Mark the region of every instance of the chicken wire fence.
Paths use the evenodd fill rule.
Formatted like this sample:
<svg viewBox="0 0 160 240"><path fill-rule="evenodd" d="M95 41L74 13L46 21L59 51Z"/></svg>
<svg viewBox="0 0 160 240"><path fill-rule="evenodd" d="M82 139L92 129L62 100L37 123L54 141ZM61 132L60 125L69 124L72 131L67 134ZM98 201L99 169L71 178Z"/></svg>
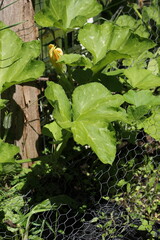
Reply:
<svg viewBox="0 0 160 240"><path fill-rule="evenodd" d="M3 203L6 207L8 212L8 220L5 221L0 232L0 239L33 239L38 240L42 239L53 240L105 240L160 239L160 168L159 164L160 152L160 147L159 142L147 134L142 130L137 131L124 124L127 134L123 134L123 129L117 139L122 139L117 146L117 155L112 165L105 165L98 161L96 156L89 147L81 147L70 142L70 148L60 158L59 163L55 163L51 168L46 164L36 165L31 172L27 172L23 194L14 195L18 190L18 181L25 176L25 171L14 180L15 188L3 199ZM47 62L47 47L54 35L50 29L40 29L40 35L43 50L42 59ZM119 15L129 14L133 10L127 9L122 5L111 18L115 18ZM40 102L40 109L42 122L46 121L47 109L44 102ZM159 45L159 29L153 20L152 24L154 29L154 41ZM48 139L43 137L44 149L47 144L51 144ZM58 36L56 40L58 45L63 45L58 32ZM51 71L49 66L45 74L50 77ZM138 1L142 4L150 5L150 1ZM159 126L155 126L152 130L159 132ZM69 156L72 148L72 158ZM34 206L33 201L39 203ZM19 224L14 223L19 219ZM37 3L40 8L41 3ZM49 196L47 200L45 196Z"/></svg>

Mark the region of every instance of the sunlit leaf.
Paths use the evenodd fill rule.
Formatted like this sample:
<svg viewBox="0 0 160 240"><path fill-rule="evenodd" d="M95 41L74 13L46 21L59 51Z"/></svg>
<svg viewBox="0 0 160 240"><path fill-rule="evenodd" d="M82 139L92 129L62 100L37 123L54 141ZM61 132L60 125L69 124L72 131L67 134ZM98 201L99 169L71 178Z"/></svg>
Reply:
<svg viewBox="0 0 160 240"><path fill-rule="evenodd" d="M125 120L125 116L124 112L118 107L125 101L121 95L115 94L117 95L112 95L109 90L99 83L90 83L77 87L75 90L72 96L73 102L73 119L78 121L83 120L90 120L91 122L100 121L104 121L111 122L115 120Z"/></svg>
<svg viewBox="0 0 160 240"><path fill-rule="evenodd" d="M160 86L160 77L158 76L153 75L152 72L146 69L140 69L136 66L125 70L124 73L128 79L127 80L130 85L134 88L145 89L149 89L154 88Z"/></svg>
<svg viewBox="0 0 160 240"><path fill-rule="evenodd" d="M126 121L126 115L125 111L120 106L124 101L123 96L117 94L113 96L110 91L100 83L90 83L77 87L74 91L72 95L72 115L73 119L71 119L71 106L69 101L64 91L60 85L50 82L46 90L45 94L51 104L54 108L53 115L55 119L57 124L63 128L67 129L72 131L75 141L82 145L86 144L90 146L97 155L102 162L110 164L114 161L116 149L116 142L114 132L111 128L110 123L114 121ZM52 128L48 128L54 136L56 128L52 131Z"/></svg>
<svg viewBox="0 0 160 240"><path fill-rule="evenodd" d="M156 25L160 25L160 8L156 6L151 6L147 7L145 6L143 7L142 16L144 21L147 22L151 19L152 19L158 24Z"/></svg>
<svg viewBox="0 0 160 240"><path fill-rule="evenodd" d="M149 107L145 105L144 106L142 105L137 107L132 105L133 106L128 106L127 111L129 123L133 124L137 124L137 121L141 120L141 122L144 118L144 115L148 114L149 110Z"/></svg>
<svg viewBox="0 0 160 240"><path fill-rule="evenodd" d="M143 128L145 132L155 139L155 140L160 141L160 107L159 109L158 107L153 110L152 111L152 115L148 118L143 121L142 121L138 124L138 128L140 129Z"/></svg>
<svg viewBox="0 0 160 240"><path fill-rule="evenodd" d="M160 57L156 59L150 59L150 60L148 64L148 68L147 69L149 70L155 75L159 74L160 70L160 63L159 65L160 61Z"/></svg>
<svg viewBox="0 0 160 240"><path fill-rule="evenodd" d="M72 96L73 105L73 119L74 121L71 128L75 141L83 145L88 144L97 155L102 162L110 164L114 161L116 149L116 142L114 134L114 131L109 129L109 123L118 120L125 121L126 115L124 111L119 107L124 101L122 96L117 94L115 96L111 94L109 90L99 83L90 83L77 87Z"/></svg>
<svg viewBox="0 0 160 240"><path fill-rule="evenodd" d="M19 152L19 148L17 146L13 145L3 142L2 138L1 140L0 138L0 163L13 162L14 162L14 156Z"/></svg>
<svg viewBox="0 0 160 240"><path fill-rule="evenodd" d="M110 63L113 63L111 62L121 59L130 57L128 56L130 55L120 53L114 50L111 50L107 52L105 57L102 59L91 68L94 73L95 73L101 70L105 67ZM108 72L111 74L112 74L112 72ZM123 70L118 70L121 71Z"/></svg>
<svg viewBox="0 0 160 240"><path fill-rule="evenodd" d="M160 96L154 96L150 90L144 90L138 91L130 90L125 94L123 95L126 102L127 102L136 106L137 107L147 105L148 107L158 105L160 105Z"/></svg>
<svg viewBox="0 0 160 240"><path fill-rule="evenodd" d="M1 139L0 140L0 174L1 172L4 173L8 173L15 169L15 163L14 156L19 152L19 148L17 146L6 143Z"/></svg>
<svg viewBox="0 0 160 240"><path fill-rule="evenodd" d="M146 25L145 26L142 20L140 20L134 19L134 18L128 15L122 15L116 20L116 24L118 24L120 26L127 27L127 26L132 30L133 30L135 34L139 35L141 37L148 38L150 34L149 33L147 30Z"/></svg>
<svg viewBox="0 0 160 240"><path fill-rule="evenodd" d="M42 75L42 74L44 70L44 63L34 59L39 56L40 52L40 41L23 42L13 31L9 29L4 29L6 30L1 31L0 46L1 51L0 54L0 92L15 84L17 84L30 81L35 79ZM0 24L0 28L4 26L5 26L1 21Z"/></svg>
<svg viewBox="0 0 160 240"><path fill-rule="evenodd" d="M62 129L54 120L54 122L47 124L43 127L42 132L43 134L50 137L56 139L54 140L58 141L62 140Z"/></svg>
<svg viewBox="0 0 160 240"><path fill-rule="evenodd" d="M148 51L146 51L142 52L139 56L135 57L132 57L128 59L124 59L123 61L123 65L126 66L130 66L128 67L133 66L131 67L135 66L138 66L139 68L143 68L147 67L147 59L152 58L153 58L153 53L152 53Z"/></svg>
<svg viewBox="0 0 160 240"><path fill-rule="evenodd" d="M85 66L86 68L90 68L92 67L92 63L89 58L86 57L82 55L78 54L63 54L65 55L61 56L60 60L57 62L62 62L68 65L73 66Z"/></svg>
<svg viewBox="0 0 160 240"><path fill-rule="evenodd" d="M106 164L112 164L115 158L116 150L116 141L115 137L114 132L109 130L107 124L103 122L96 122L91 124L90 121L75 121L72 126L72 130L75 141L82 145L89 145L96 154L101 161Z"/></svg>
<svg viewBox="0 0 160 240"><path fill-rule="evenodd" d="M98 15L101 11L102 10L102 6L95 0L86 1L84 0L79 1L75 0L46 0L45 3L45 7L40 11L36 14L35 19L37 23L41 26L46 27L55 27L63 29L65 31L72 29L76 27L80 27L84 25L88 18Z"/></svg>
<svg viewBox="0 0 160 240"><path fill-rule="evenodd" d="M141 54L149 49L154 47L156 44L150 40L141 37L135 34L133 34L129 27L122 27L118 26L111 22L106 22L101 25L91 24L86 24L83 29L80 30L78 38L81 43L93 56L93 60L94 64L95 64L103 58L104 58L108 50L115 50L119 52L120 53L129 55L133 57L137 57Z"/></svg>
<svg viewBox="0 0 160 240"><path fill-rule="evenodd" d="M69 128L71 124L71 105L63 89L60 85L53 82L48 82L47 85L47 87L45 91L45 95L49 101L50 103L54 108L54 117L59 125L63 128Z"/></svg>

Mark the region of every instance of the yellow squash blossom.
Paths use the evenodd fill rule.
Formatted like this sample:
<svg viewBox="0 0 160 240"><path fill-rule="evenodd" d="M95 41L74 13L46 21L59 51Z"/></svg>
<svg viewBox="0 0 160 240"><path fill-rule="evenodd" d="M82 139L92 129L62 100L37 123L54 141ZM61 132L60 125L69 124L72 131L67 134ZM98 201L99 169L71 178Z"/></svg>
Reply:
<svg viewBox="0 0 160 240"><path fill-rule="evenodd" d="M49 47L49 56L52 63L55 68L55 71L56 69L57 73L61 73L64 72L66 67L65 64L59 63L57 63L57 62L63 54L63 52L61 48L57 48L55 45L51 44L47 47Z"/></svg>

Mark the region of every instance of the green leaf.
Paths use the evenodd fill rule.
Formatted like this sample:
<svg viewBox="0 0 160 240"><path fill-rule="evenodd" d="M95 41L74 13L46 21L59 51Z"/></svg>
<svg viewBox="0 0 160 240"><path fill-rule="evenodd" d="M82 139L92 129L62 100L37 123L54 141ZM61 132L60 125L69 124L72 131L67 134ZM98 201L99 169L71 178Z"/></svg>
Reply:
<svg viewBox="0 0 160 240"><path fill-rule="evenodd" d="M149 51L146 51L156 46L156 44L152 41L148 39L144 38L141 37L137 35L130 32L131 33L128 39L125 40L122 44L120 48L121 49L118 49L119 52L130 55L131 56L135 59L141 55L142 54L144 54Z"/></svg>
<svg viewBox="0 0 160 240"><path fill-rule="evenodd" d="M73 111L73 119L76 120L89 120L93 122L96 120L96 121L100 121L100 120L109 122L117 120L121 120L125 118L125 114L119 107L124 101L123 96L119 95L120 94L113 95L102 84L94 82L95 83L91 83L80 86L75 89L73 95L72 94L73 105L72 103Z"/></svg>
<svg viewBox="0 0 160 240"><path fill-rule="evenodd" d="M142 13L142 17L145 22L147 22L151 19L152 19L156 22L159 27L160 25L160 8L156 6L150 6L148 7L144 6L143 9Z"/></svg>
<svg viewBox="0 0 160 240"><path fill-rule="evenodd" d="M57 208L57 207L56 205L51 203L50 199L47 199L45 200L33 207L27 216L29 215L30 216L36 213L47 211L53 210Z"/></svg>
<svg viewBox="0 0 160 240"><path fill-rule="evenodd" d="M15 163L14 156L19 152L19 148L13 145L3 142L2 138L1 140L0 138L0 173L8 173L14 170L15 168Z"/></svg>
<svg viewBox="0 0 160 240"><path fill-rule="evenodd" d="M1 140L0 138L0 163L14 162L14 156L19 152L19 148L16 146L3 142L2 138Z"/></svg>
<svg viewBox="0 0 160 240"><path fill-rule="evenodd" d="M134 66L138 66L139 68L143 68L147 67L147 59L152 58L154 57L153 53L152 53L148 51L146 51L142 52L139 56L132 58L132 57L128 59L124 59L123 61L123 65L126 66L132 67Z"/></svg>
<svg viewBox="0 0 160 240"><path fill-rule="evenodd" d="M159 74L160 71L159 62L158 62L160 58L158 59L159 58L155 59L150 59L149 63L148 64L148 68L147 69L149 70L155 75Z"/></svg>
<svg viewBox="0 0 160 240"><path fill-rule="evenodd" d="M81 43L93 56L93 61L95 65L98 61L99 61L104 58L108 50L115 50L119 52L120 53L129 55L133 57L137 57L138 56L145 51L146 51L151 48L153 48L156 44L150 40L143 38L139 37L139 36L132 33L129 27L122 27L118 26L111 22L106 22L101 25L91 24L86 24L83 29L82 28L79 32L78 38Z"/></svg>
<svg viewBox="0 0 160 240"><path fill-rule="evenodd" d="M60 85L53 82L48 82L47 85L47 87L45 91L45 95L50 103L54 108L54 112L53 113L54 117L59 125L63 128L69 128L71 124L71 105L63 89Z"/></svg>
<svg viewBox="0 0 160 240"><path fill-rule="evenodd" d="M57 209L61 204L65 204L73 206L75 206L76 202L71 198L66 195L60 195L53 197L49 198L34 206L29 213L24 216L24 218L28 218L28 217L30 218L33 214L43 212L52 210L53 211Z"/></svg>
<svg viewBox="0 0 160 240"><path fill-rule="evenodd" d="M72 198L67 195L63 194L59 195L58 195L50 198L50 200L53 205L54 202L57 206L61 206L63 204L67 205L73 208L76 208L77 204L77 202Z"/></svg>
<svg viewBox="0 0 160 240"><path fill-rule="evenodd" d="M123 74L124 70L125 69L119 69L111 71L108 71L108 68L106 68L101 72L104 74L108 76L112 76L110 77L117 75Z"/></svg>
<svg viewBox="0 0 160 240"><path fill-rule="evenodd" d="M160 105L160 96L154 96L150 90L144 90L138 91L130 90L125 94L123 95L126 102L127 102L136 106L137 107L147 105L148 107L153 106Z"/></svg>
<svg viewBox="0 0 160 240"><path fill-rule="evenodd" d="M130 55L120 53L114 50L111 50L107 52L105 57L102 59L91 68L91 70L95 73L96 73L101 70L105 67L110 63L119 59L126 58L130 57L128 56Z"/></svg>
<svg viewBox="0 0 160 240"><path fill-rule="evenodd" d="M120 25L118 26L127 27L127 26L132 30L133 30L135 34L139 35L141 37L148 38L150 34L148 33L150 32L148 32L146 27L142 21L143 20L139 20L135 19L132 17L128 15L123 15L117 18L119 19L116 20L116 24Z"/></svg>
<svg viewBox="0 0 160 240"><path fill-rule="evenodd" d="M86 57L82 55L76 54L65 54L63 55L62 55L60 59L57 62L57 63L60 62L64 63L71 66L85 66L86 68L90 68L92 67L92 63L89 58Z"/></svg>
<svg viewBox="0 0 160 240"><path fill-rule="evenodd" d="M160 108L157 107L156 109L152 110L152 115L148 118L143 121L142 121L138 124L138 128L140 129L143 128L145 132L155 139L155 140L160 141Z"/></svg>
<svg viewBox="0 0 160 240"><path fill-rule="evenodd" d="M12 196L11 198L11 195L9 199L5 199L3 202L2 206L1 207L5 212L6 213L6 217L8 217L8 219L12 219L13 215L13 211L17 212L21 211L20 210L24 205L24 203L23 196Z"/></svg>
<svg viewBox="0 0 160 240"><path fill-rule="evenodd" d="M141 120L142 122L142 117L143 119L144 115L148 114L149 110L149 107L147 106L142 106L144 105L136 107L134 106L128 106L127 111L128 117L130 122L133 124L137 123L137 121Z"/></svg>
<svg viewBox="0 0 160 240"><path fill-rule="evenodd" d="M124 28L124 29L119 27L119 34L121 34L119 38L115 39L116 35L114 36L114 28L115 30L113 23L109 22L105 22L104 24L100 25L92 24L88 24L84 26L84 28L79 31L79 35L78 36L79 40L84 47L93 55L93 61L95 65L98 61L99 61L104 58L108 50L117 50L120 45L121 45L121 41L124 41L125 39L129 34L129 30L128 28Z"/></svg>
<svg viewBox="0 0 160 240"><path fill-rule="evenodd" d="M47 124L43 127L42 132L43 134L50 137L55 139L57 141L61 141L62 139L62 129L54 120L54 122Z"/></svg>
<svg viewBox="0 0 160 240"><path fill-rule="evenodd" d="M83 145L87 144L87 145L91 146L92 150L96 153L100 160L104 163L112 164L113 160L114 161L116 149L116 142L114 134L114 131L109 129L109 123L116 120L120 120L125 121L125 116L126 118L125 112L121 110L120 106L124 101L122 96L117 94L118 95L112 95L102 84L94 82L77 87L74 92L72 96L73 102L72 106L73 112L73 117L74 121L71 128L75 141Z"/></svg>
<svg viewBox="0 0 160 240"><path fill-rule="evenodd" d="M40 53L40 41L23 42L13 31L9 29L4 29L6 30L1 31L0 48L1 49L0 56L0 80L1 78L0 85L0 92L4 91L4 90L13 85L16 84L33 80L39 77L43 73L44 69L44 63L40 61L34 59L38 57ZM0 22L0 28L4 26L3 22Z"/></svg>
<svg viewBox="0 0 160 240"><path fill-rule="evenodd" d="M153 75L152 72L146 69L139 69L136 65L135 67L129 68L125 70L124 69L124 73L128 79L127 80L130 85L134 88L145 89L149 89L154 88L160 86L160 77L158 76Z"/></svg>
<svg viewBox="0 0 160 240"><path fill-rule="evenodd" d="M115 158L116 150L116 143L115 136L114 132L109 130L107 124L103 122L95 122L95 123L88 121L74 121L71 129L72 129L74 140L78 143L82 145L89 145L96 154L101 161L106 164L112 164Z"/></svg>
<svg viewBox="0 0 160 240"><path fill-rule="evenodd" d="M0 110L4 108L5 107L7 102L8 102L8 100L2 99L0 99Z"/></svg>
<svg viewBox="0 0 160 240"><path fill-rule="evenodd" d="M52 82L49 82L45 94L51 104L54 108L53 114L57 124L61 127L66 129L70 127L74 138L78 143L83 145L87 144L90 145L93 150L97 155L102 162L110 164L114 161L116 150L116 142L114 132L111 128L110 122L118 120L119 121L126 121L126 114L124 109L120 108L120 106L124 101L123 96L117 94L113 96L102 84L94 82L79 86L74 91L72 95L72 108L73 122L71 122L71 108L70 103L64 91L61 86ZM54 136L55 133L55 129L53 130L50 128Z"/></svg>
<svg viewBox="0 0 160 240"><path fill-rule="evenodd" d="M20 218L18 223L21 224L23 223L24 224L27 219L28 224L29 223L31 218L34 214L43 212L47 211L51 211L51 210L53 211L57 209L57 205L54 201L53 204L50 199L47 199L38 204L33 207L30 211L30 212L25 215L22 215L21 220Z"/></svg>
<svg viewBox="0 0 160 240"><path fill-rule="evenodd" d="M35 19L37 23L41 26L46 27L55 27L63 29L65 31L72 29L76 27L82 27L87 20L88 18L93 17L97 15L101 12L102 8L102 6L95 0L86 1L84 0L79 1L75 0L46 0L45 3L45 7L35 15Z"/></svg>
<svg viewBox="0 0 160 240"><path fill-rule="evenodd" d="M128 182L123 179L121 179L117 184L118 187L122 187L128 183Z"/></svg>

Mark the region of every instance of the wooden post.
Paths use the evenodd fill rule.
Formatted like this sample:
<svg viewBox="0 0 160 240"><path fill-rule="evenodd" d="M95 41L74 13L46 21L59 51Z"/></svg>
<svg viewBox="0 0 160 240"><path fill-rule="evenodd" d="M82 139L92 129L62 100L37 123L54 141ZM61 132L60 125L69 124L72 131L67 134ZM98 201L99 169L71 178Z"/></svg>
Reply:
<svg viewBox="0 0 160 240"><path fill-rule="evenodd" d="M8 98L13 97L11 105L11 110L13 113L13 124L11 129L10 134L14 140L16 145L20 147L20 154L22 159L30 158L34 158L38 156L38 150L39 146L38 140L41 133L39 112L38 109L38 100L39 90L37 86L36 87L36 82L27 84L17 85L10 89L5 94L9 95ZM23 22L23 23L12 28L19 36L23 41L29 41L37 39L38 35L38 31L34 23L34 11L33 6L31 0L18 0L18 1L9 6L1 11L1 20L7 25L11 25L19 22ZM4 0L1 7L3 7L13 2L13 0ZM22 167L27 167L30 165L26 162Z"/></svg>

